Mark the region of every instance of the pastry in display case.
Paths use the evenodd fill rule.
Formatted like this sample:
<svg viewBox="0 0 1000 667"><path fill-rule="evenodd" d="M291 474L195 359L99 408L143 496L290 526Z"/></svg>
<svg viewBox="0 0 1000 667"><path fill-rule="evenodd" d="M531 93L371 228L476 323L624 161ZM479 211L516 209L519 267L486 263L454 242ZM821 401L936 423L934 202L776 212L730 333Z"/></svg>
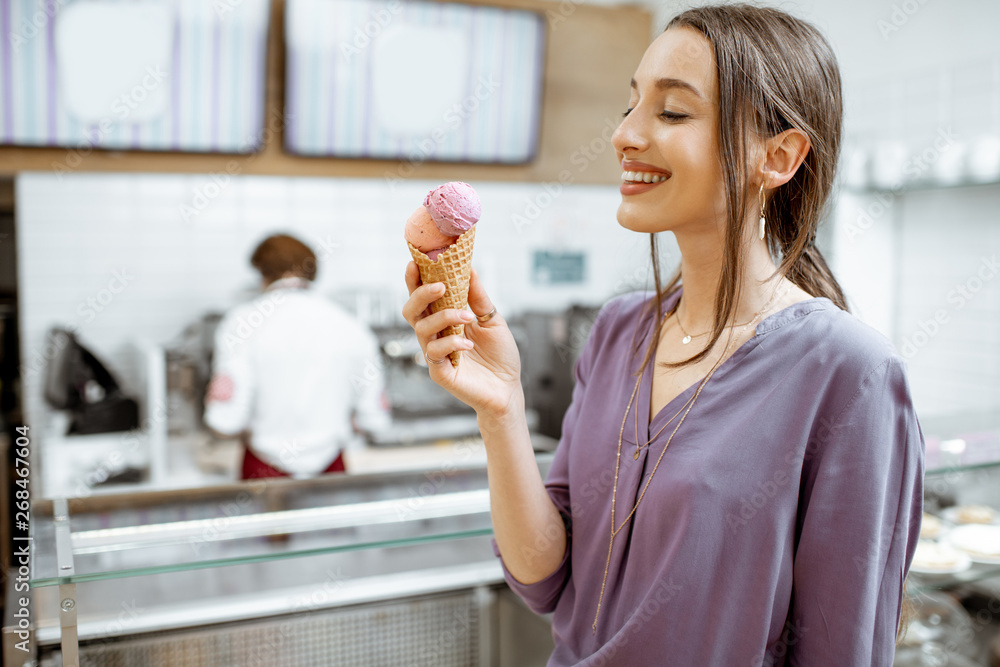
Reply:
<svg viewBox="0 0 1000 667"><path fill-rule="evenodd" d="M1000 500L1000 462L930 469L925 474L925 512L922 518L920 536L908 577L908 593L914 609L894 662L895 666L941 666L992 665L994 639L1000 636Z"/></svg>

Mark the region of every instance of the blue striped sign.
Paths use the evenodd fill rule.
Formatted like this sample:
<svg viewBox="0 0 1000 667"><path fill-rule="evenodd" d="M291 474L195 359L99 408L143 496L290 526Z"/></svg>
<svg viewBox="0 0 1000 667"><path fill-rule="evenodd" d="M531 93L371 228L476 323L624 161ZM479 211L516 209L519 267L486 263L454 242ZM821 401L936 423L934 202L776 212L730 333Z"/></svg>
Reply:
<svg viewBox="0 0 1000 667"><path fill-rule="evenodd" d="M529 11L413 0L288 0L286 11L287 74L286 79L286 150L299 155L456 162L523 163L532 159L537 149L546 27L543 15Z"/></svg>
<svg viewBox="0 0 1000 667"><path fill-rule="evenodd" d="M269 0L93 0L0 0L0 144L208 152L250 153L263 145L267 38Z"/></svg>

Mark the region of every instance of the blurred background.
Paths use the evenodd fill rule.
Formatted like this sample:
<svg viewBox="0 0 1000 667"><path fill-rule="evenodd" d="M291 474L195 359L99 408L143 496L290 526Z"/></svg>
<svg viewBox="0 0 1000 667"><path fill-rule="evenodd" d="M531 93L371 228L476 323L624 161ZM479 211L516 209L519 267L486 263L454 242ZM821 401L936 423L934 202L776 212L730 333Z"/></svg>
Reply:
<svg viewBox="0 0 1000 667"><path fill-rule="evenodd" d="M474 264L516 334L524 361L526 394L539 454L553 449L572 390L572 367L599 306L616 294L652 287L647 239L617 226L620 175L609 139L628 100L628 81L646 47L672 15L695 3L514 0L460 3L387 0L0 0L0 406L8 442L8 481L14 481L14 426L30 426L32 491L54 523L59 499L123 498L160 512L156 521L94 506L91 528L178 520L188 510L169 492L227 485L238 480L240 442L209 431L203 419L217 325L225 313L260 294L260 277L248 258L270 233L291 233L312 248L319 264L314 289L370 328L376 337L391 426L347 444L349 471L377 476L449 466L457 442L476 443L476 416L428 381L425 362L399 311L405 299L403 223L430 188L453 179L473 184L483 199ZM928 506L933 513L974 505L1000 510L996 469L1000 462L1000 182L1000 4L989 0L787 0L772 4L814 23L832 43L844 77L845 133L837 186L818 240L856 315L889 338L907 361L910 385L927 446ZM930 568L919 591L931 597L899 664L990 664L989 642L1000 619L1000 551L989 561ZM72 434L73 413L52 400L53 367L65 362L64 341L53 330L69 332L108 370L138 410L134 424L102 433ZM660 240L665 274L679 259L671 234ZM14 511L5 492L4 530L10 536ZM464 461L484 462L479 442ZM213 499L205 518L224 513Z"/></svg>

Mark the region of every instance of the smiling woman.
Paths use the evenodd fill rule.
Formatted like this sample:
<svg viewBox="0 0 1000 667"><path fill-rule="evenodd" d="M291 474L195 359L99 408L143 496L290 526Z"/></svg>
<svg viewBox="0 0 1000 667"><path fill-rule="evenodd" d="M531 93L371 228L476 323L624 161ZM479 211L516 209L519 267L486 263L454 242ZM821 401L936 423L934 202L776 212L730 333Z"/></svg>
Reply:
<svg viewBox="0 0 1000 667"><path fill-rule="evenodd" d="M410 298L403 310L424 350L435 358L466 349L460 369L444 363L430 368L431 378L476 409L487 452L495 548L508 583L538 614L551 612L555 647L549 667L576 665L891 665L905 582L917 541L922 510L924 444L901 357L885 337L847 312L843 293L813 241L832 186L839 152L842 108L837 62L826 40L810 25L778 10L741 4L696 8L679 14L646 51L632 77L628 107L612 138L623 171L618 224L651 237L656 291L618 296L602 309L576 365L574 393L547 481L540 480L527 433L518 353L502 315L465 325L466 337L438 335L463 319L456 309L428 314L428 306L444 292L437 284L420 285L414 265L407 268ZM674 233L681 253L680 267L664 289L657 274L656 233ZM476 315L492 312L492 302L473 272L468 304Z"/></svg>

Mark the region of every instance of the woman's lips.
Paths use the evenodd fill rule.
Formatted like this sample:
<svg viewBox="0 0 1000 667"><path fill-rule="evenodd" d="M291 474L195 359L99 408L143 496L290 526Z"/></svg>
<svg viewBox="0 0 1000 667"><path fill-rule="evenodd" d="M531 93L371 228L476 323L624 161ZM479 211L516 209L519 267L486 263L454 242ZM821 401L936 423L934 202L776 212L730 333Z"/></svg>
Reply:
<svg viewBox="0 0 1000 667"><path fill-rule="evenodd" d="M623 181L620 187L620 193L623 195L637 195L648 191L666 182L670 178L670 174L653 174L650 172L639 173L637 176L634 172L623 172ZM660 180L655 180L650 182L640 181L637 178L645 178L648 173Z"/></svg>
<svg viewBox="0 0 1000 667"><path fill-rule="evenodd" d="M665 182L671 177L671 173L648 164L639 161L623 159L621 163L622 171L622 184L620 188L621 195L635 195L651 190L661 183Z"/></svg>

